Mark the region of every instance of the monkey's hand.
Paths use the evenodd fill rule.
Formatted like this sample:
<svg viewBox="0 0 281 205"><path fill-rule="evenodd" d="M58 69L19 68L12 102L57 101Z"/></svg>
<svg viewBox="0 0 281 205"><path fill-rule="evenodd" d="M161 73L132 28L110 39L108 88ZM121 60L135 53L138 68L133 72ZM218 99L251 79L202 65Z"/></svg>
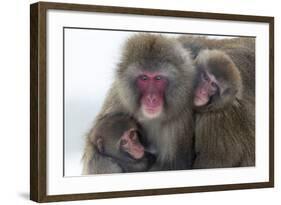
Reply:
<svg viewBox="0 0 281 205"><path fill-rule="evenodd" d="M90 169L92 170L93 174L103 174L118 173L122 173L123 171L121 167L111 158L109 157L103 156L97 153L98 156L93 157L91 164L91 168Z"/></svg>

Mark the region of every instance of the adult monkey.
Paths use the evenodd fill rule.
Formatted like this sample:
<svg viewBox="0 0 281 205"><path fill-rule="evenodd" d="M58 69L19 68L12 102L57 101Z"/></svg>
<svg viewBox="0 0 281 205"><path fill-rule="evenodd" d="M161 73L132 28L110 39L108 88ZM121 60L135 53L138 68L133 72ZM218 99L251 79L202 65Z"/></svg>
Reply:
<svg viewBox="0 0 281 205"><path fill-rule="evenodd" d="M226 167L255 166L255 136L254 99L250 98L248 93L244 91L240 72L230 57L223 52L218 50L202 50L196 58L197 75L194 93L194 104L196 112L195 117L195 147L196 157L194 163L193 168L215 168Z"/></svg>
<svg viewBox="0 0 281 205"><path fill-rule="evenodd" d="M142 34L138 34L128 39L125 45L120 63L117 70L116 77L109 92L102 109L99 115L96 119L97 123L105 114L120 113L128 114L132 116L141 124L145 134L148 148L156 157L156 161L151 170L172 170L187 169L191 168L193 157L193 146L192 137L193 131L192 106L192 82L194 78L195 71L188 51L175 39L165 37L160 35ZM109 172L118 172L118 166L114 165L98 154L91 142L95 137L95 125L88 134L84 154L83 161L84 165L83 170L83 174L90 174L95 173L92 168L99 169L99 163L103 164L107 163L114 168ZM104 170L98 170L100 174Z"/></svg>

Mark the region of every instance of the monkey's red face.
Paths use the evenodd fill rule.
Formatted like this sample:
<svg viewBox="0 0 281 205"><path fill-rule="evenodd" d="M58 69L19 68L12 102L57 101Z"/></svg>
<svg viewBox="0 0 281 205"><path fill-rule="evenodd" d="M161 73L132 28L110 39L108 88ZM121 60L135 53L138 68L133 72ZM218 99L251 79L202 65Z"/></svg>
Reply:
<svg viewBox="0 0 281 205"><path fill-rule="evenodd" d="M155 118L159 116L163 111L165 90L167 86L168 81L166 77L160 73L156 72L143 72L142 74L137 77L137 86L140 92L140 97L141 111L145 117L150 118Z"/></svg>
<svg viewBox="0 0 281 205"><path fill-rule="evenodd" d="M199 76L199 79L197 87L195 89L194 104L196 107L200 107L208 104L212 96L216 94L219 90L218 83L214 75L213 75L206 71L202 71Z"/></svg>
<svg viewBox="0 0 281 205"><path fill-rule="evenodd" d="M142 144L140 142L136 130L132 129L129 130L124 132L124 133L121 137L120 142L120 146L121 150L128 153L132 158L137 159L141 159L144 155L144 148Z"/></svg>

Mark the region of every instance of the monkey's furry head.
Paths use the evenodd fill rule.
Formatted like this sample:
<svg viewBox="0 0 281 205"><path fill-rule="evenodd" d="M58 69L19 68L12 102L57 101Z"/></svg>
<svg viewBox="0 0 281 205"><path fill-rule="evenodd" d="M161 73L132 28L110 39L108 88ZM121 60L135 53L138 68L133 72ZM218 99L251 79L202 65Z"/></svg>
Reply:
<svg viewBox="0 0 281 205"><path fill-rule="evenodd" d="M225 108L225 107L234 103L236 99L241 99L242 95L242 91L243 89L241 75L239 70L236 66L232 60L227 54L222 51L205 49L200 52L195 60L195 65L199 74L201 69L207 71L215 77L219 84L220 92L213 96L210 103L203 107L199 109L207 111L213 110L212 111ZM199 77L197 75L197 80Z"/></svg>
<svg viewBox="0 0 281 205"><path fill-rule="evenodd" d="M165 63L172 62L176 66L184 63L185 59L185 50L181 46L175 39L164 37L163 35L141 34L137 34L128 39L125 45L124 52L123 51L122 62L126 65L122 68L125 70L128 64L137 63L144 69L152 70L163 69L158 65ZM120 71L123 69L120 67Z"/></svg>
<svg viewBox="0 0 281 205"><path fill-rule="evenodd" d="M127 40L124 46L122 55L117 72L117 76L118 92L122 102L132 112L138 112L139 104L139 93L135 83L137 76L141 74L143 71L154 72L158 72L167 76L168 81L168 85L165 91L164 107L165 109L161 118L169 118L173 117L187 109L189 101L191 102L192 88L192 83L195 72L189 52L185 49L182 46L176 39L167 37L162 35L152 34L145 34L143 33L134 35Z"/></svg>

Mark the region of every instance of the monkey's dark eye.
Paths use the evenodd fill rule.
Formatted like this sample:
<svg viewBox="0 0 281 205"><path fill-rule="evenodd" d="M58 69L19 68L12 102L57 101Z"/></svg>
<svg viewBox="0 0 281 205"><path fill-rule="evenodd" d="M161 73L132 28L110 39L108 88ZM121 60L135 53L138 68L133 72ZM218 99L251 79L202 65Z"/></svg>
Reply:
<svg viewBox="0 0 281 205"><path fill-rule="evenodd" d="M202 75L201 75L203 80L207 81L208 79L208 77L206 73L204 72L203 71Z"/></svg>
<svg viewBox="0 0 281 205"><path fill-rule="evenodd" d="M163 78L160 76L156 76L155 79L157 80L161 80Z"/></svg>
<svg viewBox="0 0 281 205"><path fill-rule="evenodd" d="M148 79L149 78L145 75L141 75L143 76L140 76L140 79L144 81Z"/></svg>
<svg viewBox="0 0 281 205"><path fill-rule="evenodd" d="M211 86L215 88L217 87L217 84L215 82L211 82Z"/></svg>

